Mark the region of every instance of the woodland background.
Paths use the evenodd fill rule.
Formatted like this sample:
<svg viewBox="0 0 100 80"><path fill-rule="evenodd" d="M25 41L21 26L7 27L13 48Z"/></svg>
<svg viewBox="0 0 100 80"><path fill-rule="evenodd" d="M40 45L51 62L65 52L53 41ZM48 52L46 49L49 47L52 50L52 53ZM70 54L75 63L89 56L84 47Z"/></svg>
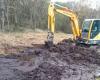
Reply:
<svg viewBox="0 0 100 80"><path fill-rule="evenodd" d="M0 31L3 32L14 32L23 31L29 29L30 29L34 31L37 29L47 30L47 18L48 14L47 16L48 7L50 0L0 0ZM75 11L78 16L80 24L81 26L82 24L82 23L85 18L100 18L100 8L96 9L91 8L87 5L80 5L84 2L80 1L79 3L72 2L62 3L58 3L64 6L66 6L74 11ZM71 32L70 29L70 23L69 18L62 15L61 14L57 14L56 17L56 30L59 31L70 33Z"/></svg>

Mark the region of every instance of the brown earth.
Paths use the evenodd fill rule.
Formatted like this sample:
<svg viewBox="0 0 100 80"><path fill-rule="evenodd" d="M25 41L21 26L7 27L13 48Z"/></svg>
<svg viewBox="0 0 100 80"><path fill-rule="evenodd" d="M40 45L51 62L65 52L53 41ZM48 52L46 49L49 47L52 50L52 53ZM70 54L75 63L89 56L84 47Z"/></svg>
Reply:
<svg viewBox="0 0 100 80"><path fill-rule="evenodd" d="M40 32L39 35L35 36L38 38L36 40L36 37L34 42L32 35L32 39L30 41L30 36L26 39L25 37L24 40L21 42L25 41L25 44L27 41L27 44L28 45L22 45L17 44L16 46L14 45L12 46L11 44L7 43L6 47L4 48L6 51L7 52L5 56L3 53L0 57L0 80L95 80L95 73L100 70L100 52L99 54L96 50L88 48L89 47L84 47L76 46L72 43L70 43L66 40L63 40L66 37L63 35L65 37L60 37L62 36L60 32L60 34L56 34L56 35L60 36L56 38L60 38L64 41L59 42L61 40L59 39L58 40L58 41L59 43L53 46L50 48L45 47L42 41L44 41L44 38L43 38L45 34L43 36L43 33L41 37L40 33L41 34ZM29 42L28 44L27 39ZM27 33L26 35L28 35ZM55 42L57 43L57 41Z"/></svg>
<svg viewBox="0 0 100 80"><path fill-rule="evenodd" d="M22 32L16 33L0 33L0 54L5 54L3 55L13 53L18 53L19 51L23 51L25 48L30 47L35 47L35 49L37 45L37 48L40 44L44 44L44 41L46 41L47 33L48 32L43 31L35 32L29 31L28 31L21 33ZM66 34L62 33L56 33L55 36L54 42L57 43L62 40L66 38L67 37ZM70 36L68 35L70 38L71 36L70 34Z"/></svg>

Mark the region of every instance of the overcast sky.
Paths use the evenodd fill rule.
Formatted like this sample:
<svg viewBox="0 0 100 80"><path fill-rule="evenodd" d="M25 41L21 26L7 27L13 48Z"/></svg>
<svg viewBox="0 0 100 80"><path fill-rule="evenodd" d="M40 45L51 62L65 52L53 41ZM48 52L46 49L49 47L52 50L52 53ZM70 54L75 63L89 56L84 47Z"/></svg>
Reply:
<svg viewBox="0 0 100 80"><path fill-rule="evenodd" d="M57 2L55 1L62 2L73 2L71 1L76 2L80 2L81 1L82 3L80 4L84 4L87 5L92 8L96 8L95 9L99 7L100 3L100 0L51 0L52 1ZM83 2L83 1L84 1L85 2Z"/></svg>

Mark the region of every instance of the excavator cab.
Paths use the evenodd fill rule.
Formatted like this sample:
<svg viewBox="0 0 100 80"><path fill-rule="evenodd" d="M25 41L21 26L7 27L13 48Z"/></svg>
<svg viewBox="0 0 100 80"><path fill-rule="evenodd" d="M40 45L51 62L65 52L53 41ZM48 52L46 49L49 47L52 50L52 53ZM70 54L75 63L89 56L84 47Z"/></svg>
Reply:
<svg viewBox="0 0 100 80"><path fill-rule="evenodd" d="M97 45L100 45L100 19L86 19L86 21L85 19L83 23L81 36L82 40L81 43L86 44L95 45L99 44Z"/></svg>

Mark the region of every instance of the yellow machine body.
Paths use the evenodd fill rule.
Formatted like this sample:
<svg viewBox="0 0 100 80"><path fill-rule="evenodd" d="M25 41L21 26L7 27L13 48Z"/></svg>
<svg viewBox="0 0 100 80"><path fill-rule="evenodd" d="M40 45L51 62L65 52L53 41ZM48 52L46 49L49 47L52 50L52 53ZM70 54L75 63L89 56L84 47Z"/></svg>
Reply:
<svg viewBox="0 0 100 80"><path fill-rule="evenodd" d="M81 43L86 44L100 44L100 19L88 19L84 20L83 24L82 29L80 27L78 22L78 18L76 14L75 15L74 11L71 10L66 7L64 7L60 5L54 3L50 3L48 9L48 33L47 42L51 42L53 43L54 34L55 30L55 13L57 12L70 18L71 25L73 36L73 40L77 40L75 41L80 40L77 42ZM57 9L56 7L57 5Z"/></svg>

